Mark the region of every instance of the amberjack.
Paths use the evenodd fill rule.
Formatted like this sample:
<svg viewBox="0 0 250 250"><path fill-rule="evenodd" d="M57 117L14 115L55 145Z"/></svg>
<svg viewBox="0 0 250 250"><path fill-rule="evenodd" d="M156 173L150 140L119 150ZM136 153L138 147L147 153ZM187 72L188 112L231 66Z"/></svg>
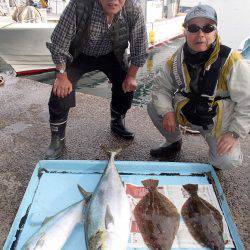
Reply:
<svg viewBox="0 0 250 250"><path fill-rule="evenodd" d="M103 146L104 150L110 155L109 161L94 191L89 199L85 212L84 229L85 227L85 239L88 250L125 250L127 245L129 235L131 211L129 202L123 183L115 165L114 158L122 150L120 149L114 151L110 150ZM80 191L81 187L79 187Z"/></svg>
<svg viewBox="0 0 250 250"><path fill-rule="evenodd" d="M54 215L55 216L45 218L45 219L41 226L26 242L23 246L21 250L58 250L62 249L68 238L77 224L83 222L84 212L86 201L82 200L77 202Z"/></svg>

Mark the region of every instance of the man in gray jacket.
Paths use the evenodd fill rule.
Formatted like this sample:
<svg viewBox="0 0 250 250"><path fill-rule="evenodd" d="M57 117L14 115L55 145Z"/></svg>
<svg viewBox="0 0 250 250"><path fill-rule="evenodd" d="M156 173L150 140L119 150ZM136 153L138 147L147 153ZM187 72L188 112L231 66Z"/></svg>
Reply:
<svg viewBox="0 0 250 250"><path fill-rule="evenodd" d="M125 139L134 139L134 134L125 127L124 121L126 113L131 106L134 92L136 88L136 75L138 70L145 62L146 58L147 40L147 36L144 19L141 7L137 0L71 0L62 15L51 37L51 43L47 43L57 70L57 76L53 86L49 102L50 123L51 131L51 142L46 154L46 159L55 159L61 156L65 141L65 131L68 114L70 108L75 106L75 90L77 82L83 74L95 70L99 70L105 73L112 84L111 117L111 131ZM130 54L131 62L128 66L126 50L128 46L128 41L130 44Z"/></svg>
<svg viewBox="0 0 250 250"><path fill-rule="evenodd" d="M199 5L194 7L187 13L184 23L186 42L167 61L163 68L159 73L152 91L152 97L151 101L148 105L148 112L154 124L166 140L164 144L150 151L151 156L165 160L174 161L179 155L181 149L182 143L181 135L179 125L188 126L195 130L198 130L205 139L209 146L209 161L216 168L224 170L242 163L242 156L239 140L245 138L249 132L250 128L250 71L249 67L242 59L239 53L220 43L220 39L217 30L217 15L215 11L211 6L205 5Z"/></svg>

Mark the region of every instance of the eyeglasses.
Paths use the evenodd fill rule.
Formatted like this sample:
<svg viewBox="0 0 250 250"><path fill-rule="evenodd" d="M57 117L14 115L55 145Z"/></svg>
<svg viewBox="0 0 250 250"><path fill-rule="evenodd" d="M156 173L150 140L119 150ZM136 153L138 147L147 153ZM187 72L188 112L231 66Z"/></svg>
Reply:
<svg viewBox="0 0 250 250"><path fill-rule="evenodd" d="M216 26L209 24L205 25L202 27L200 27L194 24L190 24L192 25L187 26L187 31L191 33L196 33L200 30L202 30L202 32L206 33L210 33L214 31L215 29L216 31Z"/></svg>

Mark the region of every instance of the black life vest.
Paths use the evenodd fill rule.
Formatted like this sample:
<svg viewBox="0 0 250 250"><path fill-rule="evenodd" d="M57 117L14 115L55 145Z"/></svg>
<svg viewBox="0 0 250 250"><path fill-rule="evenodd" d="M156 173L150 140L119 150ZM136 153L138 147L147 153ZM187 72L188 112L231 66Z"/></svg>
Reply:
<svg viewBox="0 0 250 250"><path fill-rule="evenodd" d="M208 70L204 70L204 66L197 65L199 66L193 68L194 71L192 75L195 77L191 77L190 88L190 92L186 93L184 89L183 89L178 92L189 99L186 105L182 107L181 112L190 123L200 126L203 126L203 129L207 129L207 125L213 124L213 119L216 115L217 105L214 105L215 101L230 97L216 97L215 94L219 77L221 70L227 59L232 49L224 45L220 45L220 50L217 59L211 66ZM187 64L189 72L192 70Z"/></svg>

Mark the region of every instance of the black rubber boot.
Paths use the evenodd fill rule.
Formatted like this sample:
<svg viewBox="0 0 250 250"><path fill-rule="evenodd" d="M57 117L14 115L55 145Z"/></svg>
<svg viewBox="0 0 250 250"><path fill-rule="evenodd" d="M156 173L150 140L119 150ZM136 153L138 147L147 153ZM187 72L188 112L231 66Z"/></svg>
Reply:
<svg viewBox="0 0 250 250"><path fill-rule="evenodd" d="M50 123L51 133L51 142L46 152L45 159L51 160L56 159L57 159L62 156L63 150L65 146L65 132L67 120L63 122L59 123Z"/></svg>
<svg viewBox="0 0 250 250"><path fill-rule="evenodd" d="M173 161L177 160L179 158L182 144L182 140L180 140L167 146L163 146L153 149L150 150L150 155L153 157L161 159L159 160Z"/></svg>
<svg viewBox="0 0 250 250"><path fill-rule="evenodd" d="M125 115L122 115L112 110L111 111L111 131L117 135L123 138L123 139L127 139L130 140L134 139L134 133L128 130L125 126Z"/></svg>

